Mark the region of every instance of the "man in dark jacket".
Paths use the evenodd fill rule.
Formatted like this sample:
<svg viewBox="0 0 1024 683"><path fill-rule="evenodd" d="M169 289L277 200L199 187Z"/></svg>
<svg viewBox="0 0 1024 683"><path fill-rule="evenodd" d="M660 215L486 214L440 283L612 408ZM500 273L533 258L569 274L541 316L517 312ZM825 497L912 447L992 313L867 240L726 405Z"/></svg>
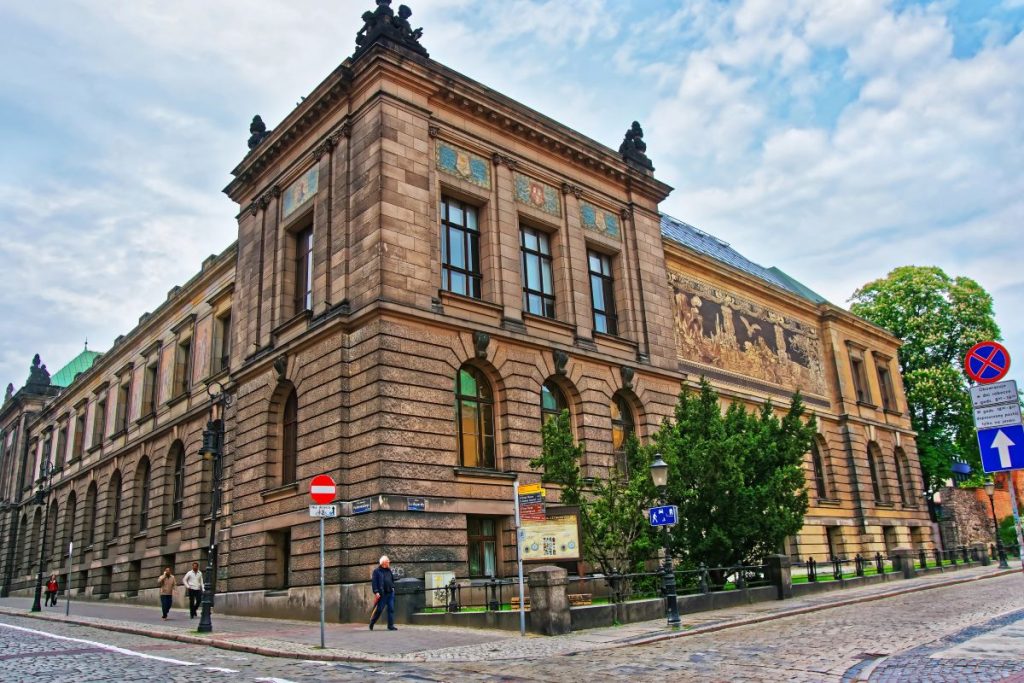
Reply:
<svg viewBox="0 0 1024 683"><path fill-rule="evenodd" d="M395 589L394 578L390 566L389 558L385 555L380 558L378 567L372 573L372 589L375 595L375 602L368 628L372 631L375 624L386 606L388 630L397 630L394 623Z"/></svg>

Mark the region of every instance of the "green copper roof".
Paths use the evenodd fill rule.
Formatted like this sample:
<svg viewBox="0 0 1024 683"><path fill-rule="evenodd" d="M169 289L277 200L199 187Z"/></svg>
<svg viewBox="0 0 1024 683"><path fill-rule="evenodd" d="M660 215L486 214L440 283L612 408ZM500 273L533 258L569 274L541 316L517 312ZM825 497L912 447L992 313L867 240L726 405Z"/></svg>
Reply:
<svg viewBox="0 0 1024 683"><path fill-rule="evenodd" d="M102 353L86 349L58 371L51 376L51 384L63 388L68 387L74 380L77 375L90 369L95 361L102 355Z"/></svg>
<svg viewBox="0 0 1024 683"><path fill-rule="evenodd" d="M824 303L828 303L826 299L812 290L802 283L796 280L775 266L773 266L767 269L786 283L788 289L797 293L807 299L819 304Z"/></svg>

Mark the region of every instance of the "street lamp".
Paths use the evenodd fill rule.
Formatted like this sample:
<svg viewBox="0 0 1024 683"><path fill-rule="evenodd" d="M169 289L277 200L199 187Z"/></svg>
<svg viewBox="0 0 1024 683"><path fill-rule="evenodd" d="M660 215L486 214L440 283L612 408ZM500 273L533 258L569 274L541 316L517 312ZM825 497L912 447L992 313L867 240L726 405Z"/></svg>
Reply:
<svg viewBox="0 0 1024 683"><path fill-rule="evenodd" d="M231 404L231 397L225 393L222 385L218 381L207 385L207 392L211 400L211 417L203 434L202 445L198 454L205 459L210 458L213 462L213 471L211 501L210 539L201 606L201 617L197 628L197 632L209 632L213 631L211 613L214 602L218 555L216 545L216 532L218 511L220 506L221 490L222 463L225 431L223 419L224 408Z"/></svg>
<svg viewBox="0 0 1024 683"><path fill-rule="evenodd" d="M664 547L665 557L662 569L662 585L666 600L668 627L679 627L681 622L678 610L677 602L676 585L672 561L670 529L671 525L666 525L664 533ZM669 467L660 453L656 453L654 460L650 466L652 480L659 493L663 506L666 502L665 498Z"/></svg>
<svg viewBox="0 0 1024 683"><path fill-rule="evenodd" d="M49 515L45 505L50 489L51 479L54 471L48 454L42 464L34 504L44 506L42 513L43 523L42 533L40 539L40 546L37 579L34 595L34 600L30 612L41 612L41 598L44 568L46 538L48 530L48 521Z"/></svg>
<svg viewBox="0 0 1024 683"><path fill-rule="evenodd" d="M999 568L1008 569L1009 567L1005 551L999 535L998 524L995 511L994 502L995 482L990 478L984 483L984 489L989 498L991 507L997 552L999 560Z"/></svg>

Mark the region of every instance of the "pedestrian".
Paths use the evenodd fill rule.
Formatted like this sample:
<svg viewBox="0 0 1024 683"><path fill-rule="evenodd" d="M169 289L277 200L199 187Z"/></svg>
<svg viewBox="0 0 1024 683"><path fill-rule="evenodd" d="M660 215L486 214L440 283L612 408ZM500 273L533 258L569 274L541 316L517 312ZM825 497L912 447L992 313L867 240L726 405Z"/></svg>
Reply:
<svg viewBox="0 0 1024 683"><path fill-rule="evenodd" d="M375 595L375 603L369 624L369 629L373 630L375 624L386 606L388 630L397 630L394 624L395 589L394 578L390 566L390 559L385 555L379 559L379 566L372 572L372 589Z"/></svg>
<svg viewBox="0 0 1024 683"><path fill-rule="evenodd" d="M187 572L183 579L183 584L186 590L189 601L190 618L195 618L202 599L202 595L204 588L204 577L200 571L198 562L193 562L191 570Z"/></svg>
<svg viewBox="0 0 1024 683"><path fill-rule="evenodd" d="M172 573L171 567L167 566L158 580L158 584L160 591L160 598L162 613L162 619L166 620L171 607L174 589L176 581Z"/></svg>
<svg viewBox="0 0 1024 683"><path fill-rule="evenodd" d="M57 593L59 588L58 579L56 574L51 574L46 585L46 599L43 606L51 605L56 606L57 604Z"/></svg>

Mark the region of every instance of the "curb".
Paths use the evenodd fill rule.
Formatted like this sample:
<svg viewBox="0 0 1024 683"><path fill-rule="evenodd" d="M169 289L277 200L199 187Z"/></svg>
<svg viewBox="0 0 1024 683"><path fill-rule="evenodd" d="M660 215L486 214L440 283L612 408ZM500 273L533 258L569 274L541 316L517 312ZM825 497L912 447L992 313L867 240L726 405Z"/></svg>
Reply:
<svg viewBox="0 0 1024 683"><path fill-rule="evenodd" d="M99 619L93 620L40 613L24 612L0 606L0 614L85 626L127 634L206 646L269 657L334 662L404 663L433 661L411 654L405 657L376 656L367 653L345 654L310 651L298 652L243 644L228 640L214 639L182 633L154 631L140 627L126 626ZM887 599L892 597L1015 574L1022 570L1010 569L980 576L966 577L872 595L799 608L722 623L712 624L683 631L675 631L634 638L627 641L612 641L599 648L574 649L557 653L551 656L571 656L593 651L638 646L672 639L689 637L847 606ZM497 658L488 661L527 659L530 655ZM479 661L474 659L453 658L445 661Z"/></svg>

